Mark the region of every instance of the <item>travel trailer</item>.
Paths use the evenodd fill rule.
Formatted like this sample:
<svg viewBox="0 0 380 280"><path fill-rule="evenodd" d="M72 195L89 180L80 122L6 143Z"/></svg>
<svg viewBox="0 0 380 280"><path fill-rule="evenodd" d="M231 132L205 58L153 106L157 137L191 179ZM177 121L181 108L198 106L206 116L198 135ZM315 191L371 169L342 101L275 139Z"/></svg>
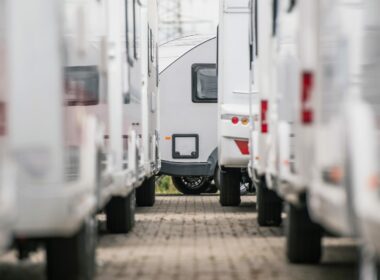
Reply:
<svg viewBox="0 0 380 280"><path fill-rule="evenodd" d="M126 1L128 20L126 24L128 29L127 58L127 64L130 69L128 73L130 86L128 93L124 99L124 113L125 121L123 134L125 139L136 138L137 164L134 168L136 171L140 186L136 189L136 201L138 206L153 206L155 199L155 176L160 168L160 163L158 141L159 137L158 122L159 105L158 100L158 48L157 46L158 34L157 0L140 1L134 0Z"/></svg>
<svg viewBox="0 0 380 280"><path fill-rule="evenodd" d="M6 76L10 78L6 88L7 114L6 125L9 138L9 149L4 142L5 154L11 155L12 164L7 164L6 177L9 181L6 188L1 190L2 211L10 207L11 193L7 190L13 187L16 191L15 199L17 207L12 228L20 259L27 257L34 244L45 246L47 254L47 274L49 279L93 279L95 263L96 230L95 213L104 208L106 214L108 231L116 233L128 232L134 226L135 188L142 184L144 178L155 173L157 167L146 170L142 163L145 148L148 154L150 147L144 147L139 138L145 139L148 134L128 126L127 107L123 105L132 93L132 86L137 86L133 93L140 96L144 93L143 86L152 91L157 89L157 75L144 76L143 68L128 62L129 45L138 42L142 44L137 46L143 55L139 58L148 60L148 51L153 41L152 36L144 51L143 42L130 32L136 29L137 21L128 25L128 7L134 7L133 19L145 12L145 17L139 17L140 26L149 19L155 24L156 1L151 1L137 10L135 2L113 1L56 1L34 0L26 5L17 0L7 1L5 10L7 26L6 41L2 40L2 51L7 50ZM140 111L149 114L147 105ZM147 201L154 199L154 189ZM157 54L152 59L157 66ZM144 201L148 194L142 191ZM14 174L18 180L9 178ZM35 70L36 65L42 69Z"/></svg>
<svg viewBox="0 0 380 280"><path fill-rule="evenodd" d="M141 184L137 172L137 146L136 131L132 127L127 133L123 133L127 120L123 113L124 108L123 103L130 90L128 77L129 71L135 71L134 67L127 64L127 49L128 37L130 30L126 29L127 15L126 10L129 4L118 0L114 6L106 1L97 2L93 1L76 1L66 0L65 5L66 14L64 33L66 44L66 63L65 67L66 83L66 91L69 99L67 111L74 111L79 107L96 118L97 125L101 131L96 158L99 170L99 190L97 200L98 210L105 209L107 230L114 233L126 233L134 226L135 199L135 187ZM83 93L77 89L86 90L87 100L83 98ZM71 141L75 142L77 137L73 132ZM84 10L92 11L84 15L80 15ZM80 27L74 24L77 20L81 21ZM82 85L88 86L90 89L80 89ZM82 49L78 49L78 42L82 43ZM115 14L108 14L111 10Z"/></svg>
<svg viewBox="0 0 380 280"><path fill-rule="evenodd" d="M336 1L284 1L272 3L258 3L257 11L253 10L253 24L258 23L258 40L259 82L259 93L261 105L260 121L251 134L252 149L255 154L251 156L250 171L252 177L263 184L258 186L258 221L262 225L281 223L281 202L278 195L288 203L287 240L287 257L291 262L302 263L319 262L321 255L321 242L324 229L339 235L352 236L356 234L352 198L350 171L346 169L347 164L356 166L348 152L351 151L352 125L353 99L359 91L361 73L360 64L361 5ZM271 193L272 197L263 198L260 192L266 189L265 194ZM357 24L354 29L350 24L353 19Z"/></svg>
<svg viewBox="0 0 380 280"><path fill-rule="evenodd" d="M10 183L15 180L15 174L12 170L11 159L9 153L8 121L7 114L5 110L8 106L8 91L9 77L8 72L9 67L7 58L8 42L8 31L6 23L6 18L5 1L0 1L0 172L1 176L0 185L0 253L8 247L11 240L11 234L12 222L14 219L14 215L16 207L15 202L15 185Z"/></svg>
<svg viewBox="0 0 380 280"><path fill-rule="evenodd" d="M315 58L316 64L315 72L302 68L302 98L300 107L303 126L310 126L312 135L312 156L308 159L303 158L300 164L308 164L312 166L308 183L306 200L307 206L304 210L291 208L289 220L290 228L295 229L301 225L308 230L309 237L304 238L305 232L289 232L288 240L295 242L288 245L290 259L296 261L318 261L321 254L321 235L318 227L313 226L314 221L325 229L338 235L353 236L357 234L353 219L353 206L349 165L356 165L355 161L349 156L350 147L353 143L352 133L356 134L352 129L351 122L353 117L350 107L352 101L360 91L361 77L361 65L360 61L362 36L362 0L352 2L330 1L318 1L316 6L310 2L309 10L316 14L309 19L316 18L316 42L317 50ZM300 247L306 245L310 247L308 252L302 251ZM308 155L306 150L301 149L298 154ZM310 222L304 218L308 210L310 217ZM298 254L290 254L296 252L294 248L299 248ZM304 30L305 34L311 30ZM304 67L303 61L300 66ZM356 23L353 27L352 21Z"/></svg>
<svg viewBox="0 0 380 280"><path fill-rule="evenodd" d="M242 179L247 177L247 169L249 158L249 149L248 145L250 130L249 106L250 94L250 63L248 57L250 57L250 50L249 46L250 42L249 33L251 5L249 1L224 0L220 2L219 23L217 43L218 47L217 69L218 81L218 162L216 174L216 182L219 187L220 193L220 202L222 206L235 206L240 204L240 188ZM258 111L257 106L252 111Z"/></svg>
<svg viewBox="0 0 380 280"><path fill-rule="evenodd" d="M290 62L289 56L293 55L295 39L291 37L294 27L290 25L289 18L292 13L288 10L290 1L281 1L281 6L276 2L261 1L252 1L251 18L251 44L255 47L251 59L251 68L252 76L250 107L259 107L259 113L251 111L251 118L252 122L250 143L251 151L249 167L250 174L257 188L257 197L258 223L262 226L275 226L280 224L282 220L282 201L276 192L279 179L278 161L277 157L281 143L286 140L282 139L280 144L279 137L278 124L282 106L289 106L289 101L279 91L285 89L284 85L279 86L278 83L284 73L279 72L281 68L286 68L285 83L290 83L289 77L293 74L289 65L281 65ZM279 31L278 25L286 27ZM288 104L283 104L285 98Z"/></svg>
<svg viewBox="0 0 380 280"><path fill-rule="evenodd" d="M65 28L69 24L67 20L75 10L71 10L69 1L63 6L59 1L43 0L27 1L14 0L6 2L7 28L7 55L9 67L8 104L7 109L9 148L14 170L17 180L10 181L16 189L16 211L12 230L14 234L20 258L25 258L33 242L40 242L46 247L47 271L48 279L92 279L95 265L96 227L94 215L96 211L98 167L96 157L100 139L95 117L82 106L71 106L73 102L88 103L96 101L98 94L97 79L98 67L79 68L76 73L82 82L74 86L70 80L66 80L66 92L64 78L72 77L66 72L70 58L63 56L62 42L68 47L78 33L73 33L71 42L64 35L61 23L57 18L63 18ZM85 42L77 41L76 50L88 54ZM79 13L75 13L79 17L84 16L84 5ZM62 17L64 7L66 12L66 17ZM73 31L80 32L84 30L74 28Z"/></svg>
<svg viewBox="0 0 380 280"><path fill-rule="evenodd" d="M274 8L272 32L276 37L276 76L275 82L278 104L272 104L276 109L271 120L276 134L273 139L275 146L273 150L275 157L269 156L266 169L267 186L274 189L288 204L288 218L286 230L287 240L287 257L293 263L309 263L318 262L321 257L321 242L324 229L339 235L356 235L353 219L352 196L348 182L342 174L349 174L345 167L348 163L352 163L348 156L349 147L348 134L352 128L346 121L351 98L356 95L360 81L359 55L360 51L361 5L336 1L303 1L286 1ZM277 165L277 173L272 171L272 159ZM354 29L350 24L353 19L357 24Z"/></svg>
<svg viewBox="0 0 380 280"><path fill-rule="evenodd" d="M217 161L217 87L216 64L216 36L197 36L185 37L171 41L160 46L160 131L162 136L160 140L161 161L161 173L172 176L173 182L177 189L184 194L199 194L208 190L214 175Z"/></svg>

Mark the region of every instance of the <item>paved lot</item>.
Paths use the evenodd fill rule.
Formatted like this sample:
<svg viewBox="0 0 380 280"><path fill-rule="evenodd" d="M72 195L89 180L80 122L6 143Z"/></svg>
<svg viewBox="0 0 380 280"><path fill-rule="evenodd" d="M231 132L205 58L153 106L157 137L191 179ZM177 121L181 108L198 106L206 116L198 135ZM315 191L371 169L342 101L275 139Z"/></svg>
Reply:
<svg viewBox="0 0 380 280"><path fill-rule="evenodd" d="M253 196L245 196L240 207L220 208L217 196L158 196L155 208L138 208L136 228L129 235L107 235L102 229L98 249L98 267L97 280L130 279L178 280L183 279L280 279L355 279L357 256L353 241L349 239L335 238L326 238L322 264L313 266L289 265L284 256L284 243L283 228L261 228L257 226ZM43 255L40 251L28 261L16 265L13 252L0 257L0 280L19 279L43 279Z"/></svg>

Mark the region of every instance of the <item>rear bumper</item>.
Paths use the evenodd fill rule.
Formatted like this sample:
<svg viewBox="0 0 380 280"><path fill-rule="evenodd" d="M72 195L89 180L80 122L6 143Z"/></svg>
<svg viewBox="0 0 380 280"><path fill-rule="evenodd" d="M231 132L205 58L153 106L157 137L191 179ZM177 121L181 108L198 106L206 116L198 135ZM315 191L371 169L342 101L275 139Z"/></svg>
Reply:
<svg viewBox="0 0 380 280"><path fill-rule="evenodd" d="M216 163L206 162L194 163L174 162L166 161L162 161L161 163L161 167L160 174L168 175L173 176L213 176L214 174L215 167Z"/></svg>

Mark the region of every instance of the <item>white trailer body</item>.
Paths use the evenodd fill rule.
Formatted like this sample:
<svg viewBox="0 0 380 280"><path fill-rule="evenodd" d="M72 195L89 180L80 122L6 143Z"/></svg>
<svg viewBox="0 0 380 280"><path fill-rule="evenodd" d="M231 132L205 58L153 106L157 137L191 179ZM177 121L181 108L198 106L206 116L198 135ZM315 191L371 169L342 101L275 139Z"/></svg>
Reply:
<svg viewBox="0 0 380 280"><path fill-rule="evenodd" d="M348 157L352 138L351 124L348 120L352 120L352 114L349 109L353 98L360 92L361 78L361 48L362 14L363 4L361 0L354 1L355 5L350 1L326 1L320 0L318 8L318 62L317 71L315 79L316 95L311 108L314 109L315 118L314 133L314 155L311 163L313 167L308 190L308 199L310 214L314 220L330 230L343 235L354 235L355 231L352 221L352 195L349 187L350 183L343 178L347 164L356 164ZM351 25L354 20L355 26ZM347 179L351 175L347 174Z"/></svg>
<svg viewBox="0 0 380 280"><path fill-rule="evenodd" d="M144 139L145 154L146 176L149 177L154 175L159 171L160 167L159 142L159 114L160 110L159 95L159 63L158 32L158 12L157 14L158 5L156 0L147 0L146 3L147 7L145 20L146 24L143 28L145 31L146 39L145 44L142 50L147 56L144 64L145 68L143 76L146 80L146 91L143 108L146 115L146 123L144 132L147 136L142 138Z"/></svg>
<svg viewBox="0 0 380 280"><path fill-rule="evenodd" d="M279 173L278 155L280 146L278 129L279 125L280 107L284 99L280 97L278 83L282 74L278 70L283 54L292 42L286 29L278 30L278 21L282 20L289 15L284 15L288 10L287 1L277 2L279 1L252 1L251 18L251 37L253 39L251 44L255 47L251 57L251 78L252 76L250 105L251 111L251 133L250 145L251 149L250 162L250 175L256 186L257 196L258 223L261 225L279 225L282 220L282 201L275 192L280 182ZM286 82L290 82L289 77L292 73L289 66L286 70ZM259 107L259 113L253 109ZM286 27L290 28L288 21Z"/></svg>
<svg viewBox="0 0 380 280"><path fill-rule="evenodd" d="M250 76L249 50L249 32L250 6L249 1L238 1L226 0L220 2L220 12L218 36L218 164L223 167L238 168L247 168L249 157L248 141L249 135L249 122L245 121L249 118L249 106Z"/></svg>
<svg viewBox="0 0 380 280"><path fill-rule="evenodd" d="M136 108L140 114L135 122L130 123L130 126L138 128L139 133L138 157L139 161L138 168L140 180L144 180L141 186L137 188L136 196L137 206L153 206L155 199L155 176L159 170L160 166L159 145L158 147L159 135L158 118L159 114L158 89L159 82L158 65L158 29L157 0L150 0L142 1L134 0L134 8L139 7L135 11L136 20L139 24L135 31L135 35L133 41L134 51L134 58L133 63L137 63L139 72L134 74L139 75L136 81L138 83L136 89L141 88L141 100L129 106L135 114Z"/></svg>
<svg viewBox="0 0 380 280"><path fill-rule="evenodd" d="M95 118L80 107L69 107L71 94L64 95L64 68L61 49L62 35L60 23L56 18L61 18L62 6L56 1L37 0L26 3L22 1L9 1L10 20L9 51L10 71L9 98L9 132L11 152L15 161L17 177L17 203L18 207L14 230L16 235L29 236L68 236L77 231L84 219L94 211L96 202L96 171L95 156L97 135ZM84 91L90 89L85 86L77 91Z"/></svg>
<svg viewBox="0 0 380 280"><path fill-rule="evenodd" d="M278 172L277 176L278 180L277 190L285 197L296 192L292 189L299 187L299 175L296 165L297 159L295 149L295 142L298 136L296 132L296 128L299 124L298 119L298 104L300 92L300 67L298 54L299 28L299 2L293 3L290 1L280 1L278 8L278 15L276 29L277 44L276 45L276 80L275 80L277 107L277 113L276 120L273 126L276 131L274 142L277 148L276 156L274 160L278 163Z"/></svg>
<svg viewBox="0 0 380 280"><path fill-rule="evenodd" d="M162 164L161 165L161 173L176 176L213 176L217 157L216 153L217 143L217 131L216 127L217 109L216 54L216 38L208 36L190 36L168 42L160 47L160 103L161 107L160 126L161 136L160 143Z"/></svg>
<svg viewBox="0 0 380 280"><path fill-rule="evenodd" d="M16 186L16 199L17 207L12 231L16 238L31 239L36 238L46 244L47 258L47 275L50 280L60 277L67 279L81 279L93 276L95 259L95 224L93 215L96 211L97 175L96 153L99 133L95 118L81 106L70 106L74 94L83 102L92 101L96 95L95 86L85 79L91 77L90 81L97 80L92 71L79 75L83 80L75 86L69 86L65 69L68 59L64 52L70 42L64 38L63 29L66 23L56 19L68 19L64 16L65 6L59 1L44 0L24 1L7 1L7 23L9 27L7 50L9 69L8 105L9 149L15 174L13 182ZM90 53L83 41L77 41L76 50L85 56ZM73 35L84 39L84 30L78 27ZM84 13L77 13L77 23L82 23Z"/></svg>
<svg viewBox="0 0 380 280"><path fill-rule="evenodd" d="M144 177L144 169L141 157L143 150L141 139L142 129L142 68L141 55L143 54L141 48L142 44L141 39L142 27L141 11L142 7L140 1L134 0L125 0L126 15L127 17L125 27L127 36L126 41L126 64L125 68L128 68L126 75L128 83L128 89L124 98L123 114L124 118L123 129L123 139L130 141L132 146L128 148L130 156L135 157L136 163L128 162L129 167L131 168L138 179L137 184L140 184Z"/></svg>
<svg viewBox="0 0 380 280"><path fill-rule="evenodd" d="M99 209L106 208L107 228L110 232L127 232L128 216L133 220L134 214L134 206L129 211L125 211L125 204L134 204L134 186L137 182L136 165L135 145L134 132L130 131L131 137L127 140L123 133L124 118L123 109L124 98L129 89L128 73L129 69L126 63L126 43L127 31L125 27L127 21L125 1L119 0L113 2L101 1L78 1L66 0L65 5L65 21L64 36L66 44L66 59L65 63L66 89L69 97L67 111L68 117L77 110L83 110L95 117L99 133L96 140L96 149L95 158L99 175L97 204ZM75 145L78 135L73 131L70 136L69 142ZM122 213L127 213L127 217L121 218ZM77 89L83 86L87 87L81 91Z"/></svg>
<svg viewBox="0 0 380 280"><path fill-rule="evenodd" d="M361 77L361 30L363 2L359 0L351 1L301 0L299 8L299 40L298 53L301 78L300 99L297 105L299 115L295 123L295 169L299 178L292 184L281 184L280 191L290 203L288 210L287 255L290 262L317 262L321 259L322 228L339 235L352 236L356 234L350 176L350 168L357 164L350 155L351 145L359 146L352 141L358 136L352 125L359 119L352 114L356 96L360 93ZM300 250L306 246L309 250Z"/></svg>
<svg viewBox="0 0 380 280"><path fill-rule="evenodd" d="M130 67L129 77L130 83L130 92L125 100L124 111L126 122L124 129L124 134L129 136L129 131L133 131L137 134L138 140L137 148L139 161L138 166L138 175L141 180L151 177L158 172L160 163L159 159L158 142L158 120L159 104L157 100L158 96L158 48L157 44L158 38L158 28L157 1L153 0L140 1L136 0L128 0L127 5L129 37L128 44L127 60Z"/></svg>

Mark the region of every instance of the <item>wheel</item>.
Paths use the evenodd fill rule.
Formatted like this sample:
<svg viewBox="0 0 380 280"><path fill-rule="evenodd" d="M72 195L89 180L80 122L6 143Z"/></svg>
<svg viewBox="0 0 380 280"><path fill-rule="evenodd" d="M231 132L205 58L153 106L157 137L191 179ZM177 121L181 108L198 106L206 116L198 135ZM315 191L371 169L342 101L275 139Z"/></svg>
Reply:
<svg viewBox="0 0 380 280"><path fill-rule="evenodd" d="M266 185L266 181L264 176L262 176L258 185L257 196L257 218L259 226L279 226L282 221L282 201L277 194L273 191L268 189Z"/></svg>
<svg viewBox="0 0 380 280"><path fill-rule="evenodd" d="M152 176L152 177L145 179L142 185L136 189L136 200L137 206L144 207L150 207L154 205L155 201L155 176Z"/></svg>
<svg viewBox="0 0 380 280"><path fill-rule="evenodd" d="M237 206L241 203L240 192L241 173L240 169L234 168L218 168L219 183L220 193L220 204L223 206Z"/></svg>
<svg viewBox="0 0 380 280"><path fill-rule="evenodd" d="M189 195L197 195L206 192L206 191L210 186L210 181L211 181L209 177L201 176L172 176L172 180L174 185L178 191L184 194Z"/></svg>
<svg viewBox="0 0 380 280"><path fill-rule="evenodd" d="M70 237L54 238L47 240L46 245L47 273L47 279L52 280L65 280L69 279L74 280L90 280L94 278L96 261L96 237L97 235L95 219L93 218L88 218L77 233Z"/></svg>
<svg viewBox="0 0 380 280"><path fill-rule="evenodd" d="M112 233L127 233L132 230L135 223L135 210L136 200L135 189L126 197L112 197L106 206L105 210L106 216L106 220L107 230Z"/></svg>
<svg viewBox="0 0 380 280"><path fill-rule="evenodd" d="M287 258L292 263L317 263L321 260L322 247L321 243L322 239L322 231L320 227L311 220L306 206L297 208L296 206L290 204L288 208L288 221L286 229L287 244L286 245Z"/></svg>

